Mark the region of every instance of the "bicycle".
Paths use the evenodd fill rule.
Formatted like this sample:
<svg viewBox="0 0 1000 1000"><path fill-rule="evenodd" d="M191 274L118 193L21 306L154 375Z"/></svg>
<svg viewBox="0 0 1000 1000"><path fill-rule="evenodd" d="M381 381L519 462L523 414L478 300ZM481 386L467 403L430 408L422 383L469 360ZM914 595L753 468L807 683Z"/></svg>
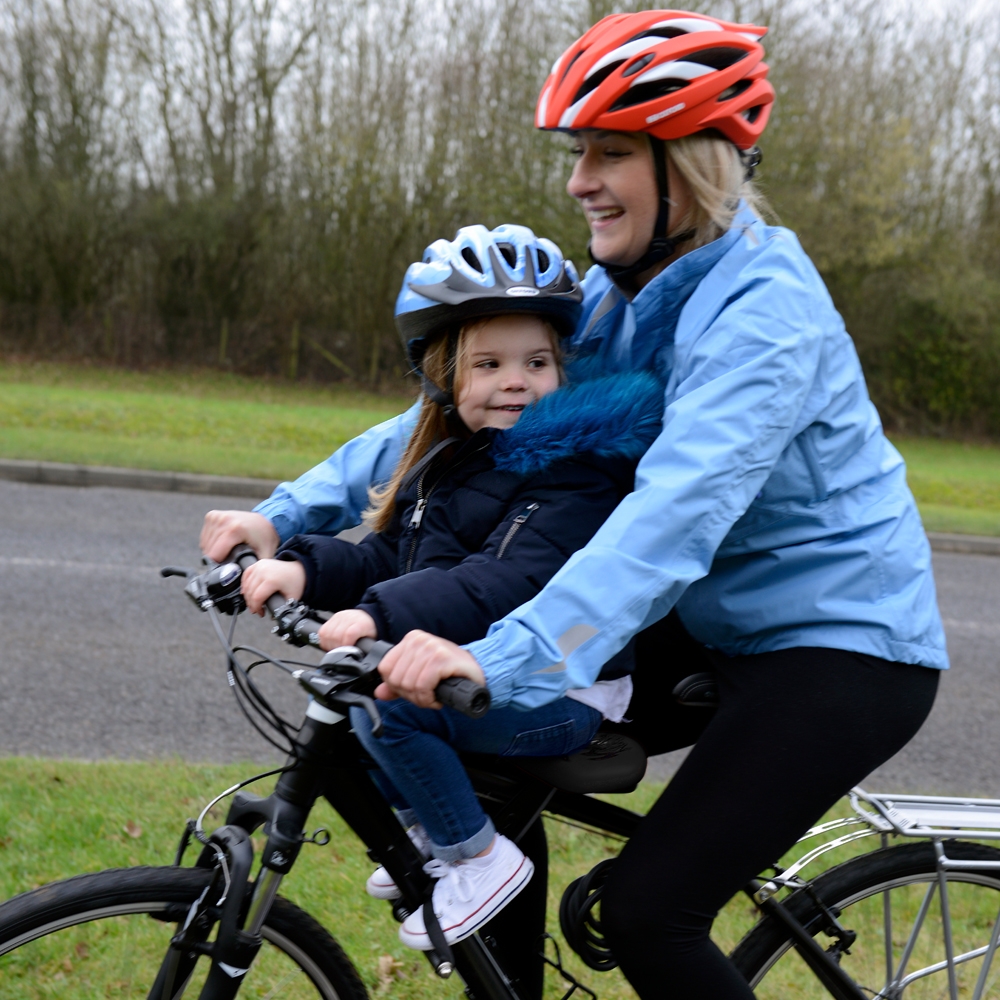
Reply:
<svg viewBox="0 0 1000 1000"><path fill-rule="evenodd" d="M306 837L308 815L319 796L326 797L397 883L403 897L391 905L398 920L428 900L431 882L421 859L367 772L371 766L344 719L348 708L360 705L378 725L372 694L387 644L368 641L328 653L318 665L281 659L233 643L242 570L256 558L245 548L203 574L169 568L163 574L186 576L188 594L209 616L226 651L230 682L245 712L266 738L290 751L284 766L242 782L217 796L184 829L173 866L114 870L82 875L20 895L0 905L0 956L31 969L42 963L62 934L92 923L87 961L90 996L146 995L151 1000L314 997L362 1000L369 995L350 959L325 927L277 893L306 842L325 843L323 830ZM995 997L993 961L1000 938L1000 850L977 841L1000 838L1000 801L873 795L856 788L850 797L855 816L818 825L802 841L837 833L790 865L745 887L762 917L730 956L761 998L829 996L842 1000ZM474 785L499 830L523 844L537 836L542 813L620 839L629 837L643 817L590 795L632 791L643 775L647 758L637 743L619 735L599 734L588 748L567 758L463 757ZM564 1000L578 991L597 997L546 952L531 919L519 919L517 909L527 890L479 933L449 948L428 907L424 911L435 948L424 954L442 979L458 972L469 996L481 1000L525 1000L540 994L538 970L543 962L557 969L567 987ZM617 966L600 930L599 897L613 858L572 882L561 898L560 923L566 940L590 968L601 972ZM313 696L299 727L276 714L254 683L250 671L265 661L284 669ZM309 608L276 596L267 603L279 635L295 645L315 645L320 622ZM805 881L800 872L832 850L869 837L880 837L880 847ZM452 680L438 688L439 699L472 714L486 710L489 694L469 682ZM678 685L675 696L692 705L711 701L711 678L694 677ZM225 825L207 834L203 823L211 807L233 795ZM264 799L240 790L268 773L279 776L273 793ZM252 835L262 827L267 838L255 879ZM193 867L181 867L192 840L203 846ZM219 613L233 614L228 635ZM131 969L122 969L123 939ZM890 847L890 837L911 842Z"/></svg>

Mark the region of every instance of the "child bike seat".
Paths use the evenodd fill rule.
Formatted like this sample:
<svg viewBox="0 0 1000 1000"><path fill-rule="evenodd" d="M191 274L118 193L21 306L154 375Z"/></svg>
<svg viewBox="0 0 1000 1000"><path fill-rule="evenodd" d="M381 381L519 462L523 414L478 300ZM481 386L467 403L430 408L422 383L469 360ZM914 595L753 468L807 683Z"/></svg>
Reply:
<svg viewBox="0 0 1000 1000"><path fill-rule="evenodd" d="M572 793L621 793L633 791L645 774L647 758L645 752L637 742L620 734L599 732L585 748L571 755L556 757L524 757L508 758L520 770L557 788Z"/></svg>

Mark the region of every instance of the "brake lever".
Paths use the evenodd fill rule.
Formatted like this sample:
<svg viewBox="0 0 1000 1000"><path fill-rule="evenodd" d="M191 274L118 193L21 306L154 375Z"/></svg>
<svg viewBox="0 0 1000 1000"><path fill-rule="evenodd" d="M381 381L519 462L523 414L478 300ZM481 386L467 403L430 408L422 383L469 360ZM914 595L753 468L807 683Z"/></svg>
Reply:
<svg viewBox="0 0 1000 1000"><path fill-rule="evenodd" d="M373 737L380 738L383 730L383 724L376 705L374 699L366 695L351 691L344 691L328 699L330 704L348 708L355 706L363 708L366 712L371 722L371 733Z"/></svg>
<svg viewBox="0 0 1000 1000"><path fill-rule="evenodd" d="M197 571L180 567L168 566L160 569L160 574L163 578L178 576L186 579L190 579L197 574Z"/></svg>

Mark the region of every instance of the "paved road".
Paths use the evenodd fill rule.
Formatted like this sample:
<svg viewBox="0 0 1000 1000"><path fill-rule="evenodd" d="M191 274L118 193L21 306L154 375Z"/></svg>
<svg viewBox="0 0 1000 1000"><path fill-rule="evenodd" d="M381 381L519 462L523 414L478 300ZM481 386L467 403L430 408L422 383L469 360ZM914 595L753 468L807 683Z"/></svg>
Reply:
<svg viewBox="0 0 1000 1000"><path fill-rule="evenodd" d="M182 596L180 580L161 580L156 570L166 564L196 565L196 537L204 511L213 506L249 507L251 503L225 498L111 489L0 483L0 753L87 758L114 757L136 759L175 755L194 760L274 759L234 706L208 620ZM1000 795L1000 557L941 554L934 559L954 667L945 677L933 716L911 745L867 781L872 789ZM294 718L303 704L293 685L275 675L265 687ZM285 649L272 640L262 622L251 621L245 640L270 649ZM651 763L651 777L672 773L681 755L668 755Z"/></svg>

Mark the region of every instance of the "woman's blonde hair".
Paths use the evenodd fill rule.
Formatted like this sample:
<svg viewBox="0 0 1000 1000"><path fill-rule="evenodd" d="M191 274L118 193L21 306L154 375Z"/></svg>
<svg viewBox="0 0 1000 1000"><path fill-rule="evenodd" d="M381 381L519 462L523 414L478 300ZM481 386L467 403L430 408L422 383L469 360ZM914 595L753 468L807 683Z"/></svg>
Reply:
<svg viewBox="0 0 1000 1000"><path fill-rule="evenodd" d="M690 188L693 198L690 209L672 229L674 234L694 230L694 236L682 245L689 250L708 244L730 229L741 198L759 218L767 209L766 203L751 181L746 179L746 165L737 147L721 136L703 133L665 142L667 155Z"/></svg>
<svg viewBox="0 0 1000 1000"><path fill-rule="evenodd" d="M423 394L419 416L404 453L389 480L382 487L371 487L368 492L370 505L363 515L363 522L375 532L385 531L392 522L398 491L407 474L432 447L452 434L443 406ZM454 351L451 351L452 337L442 336L428 347L421 361L421 370L434 385L445 386L451 381L453 399L457 402L461 397L464 384L470 370L470 345L477 332L498 316L493 315L465 323L459 331ZM554 326L545 318L532 314L519 313L513 315L538 319L549 334L561 384L563 380L562 354L559 336Z"/></svg>

